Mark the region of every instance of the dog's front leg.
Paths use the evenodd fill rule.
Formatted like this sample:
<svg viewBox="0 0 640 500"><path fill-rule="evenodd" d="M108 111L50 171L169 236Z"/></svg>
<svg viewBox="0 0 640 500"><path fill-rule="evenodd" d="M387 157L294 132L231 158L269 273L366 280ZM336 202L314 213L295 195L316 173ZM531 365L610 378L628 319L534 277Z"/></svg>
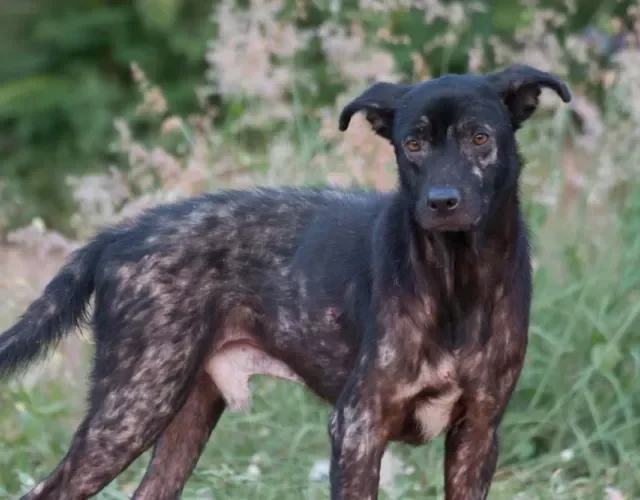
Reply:
<svg viewBox="0 0 640 500"><path fill-rule="evenodd" d="M463 418L449 430L446 437L445 448L445 488L446 500L485 500L494 474L498 455L498 440L496 427L483 419Z"/></svg>
<svg viewBox="0 0 640 500"><path fill-rule="evenodd" d="M380 397L376 392L372 384L368 384L366 374L356 369L342 393L331 416L329 428L332 449L330 478L331 482L331 500L376 500L378 496L379 477L381 460L388 442L388 434L382 419Z"/></svg>

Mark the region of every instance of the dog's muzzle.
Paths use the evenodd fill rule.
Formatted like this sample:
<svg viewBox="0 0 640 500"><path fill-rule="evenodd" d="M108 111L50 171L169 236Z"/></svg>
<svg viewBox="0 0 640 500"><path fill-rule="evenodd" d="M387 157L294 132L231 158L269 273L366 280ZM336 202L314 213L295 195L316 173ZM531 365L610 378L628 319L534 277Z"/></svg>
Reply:
<svg viewBox="0 0 640 500"><path fill-rule="evenodd" d="M433 187L428 190L425 196L421 199L416 208L416 218L419 224L423 229L433 231L470 231L476 226L480 219L480 215L476 213L476 210L471 210L472 203L467 202L460 189L453 187L446 187Z"/></svg>

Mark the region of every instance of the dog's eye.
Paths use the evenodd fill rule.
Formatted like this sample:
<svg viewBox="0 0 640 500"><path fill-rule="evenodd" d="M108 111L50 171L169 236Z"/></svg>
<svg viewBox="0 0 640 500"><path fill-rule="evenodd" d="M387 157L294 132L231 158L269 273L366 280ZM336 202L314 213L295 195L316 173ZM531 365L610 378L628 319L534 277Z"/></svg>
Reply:
<svg viewBox="0 0 640 500"><path fill-rule="evenodd" d="M405 144L405 147L411 152L416 152L420 151L422 147L420 142L414 139L410 139L412 140L408 140Z"/></svg>
<svg viewBox="0 0 640 500"><path fill-rule="evenodd" d="M475 135L474 134L473 140L474 144L479 146L484 144L488 141L489 137L487 134L483 133L479 133Z"/></svg>

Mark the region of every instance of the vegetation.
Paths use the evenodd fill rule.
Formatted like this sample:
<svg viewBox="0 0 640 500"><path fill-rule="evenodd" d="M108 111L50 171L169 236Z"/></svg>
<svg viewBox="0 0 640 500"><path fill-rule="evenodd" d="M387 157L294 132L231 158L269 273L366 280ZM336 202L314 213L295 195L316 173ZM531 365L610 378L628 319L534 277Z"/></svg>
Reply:
<svg viewBox="0 0 640 500"><path fill-rule="evenodd" d="M424 78L450 71L487 70L515 59L541 64L577 82L596 104L602 105L603 75L600 70L609 65L612 52L624 44L624 34L634 30L633 0L602 2L595 0L507 0L462 2L458 0L355 0L310 2L298 0L217 0L211 3L194 0L79 1L75 0L7 0L0 9L0 146L5 226L13 229L41 216L48 225L73 235L68 219L76 208L66 176L106 171L113 164L122 166L110 145L115 117L127 118L141 141L155 139L147 121L135 116L137 99L129 65L135 61L162 89L167 99L167 112L185 115L198 111L202 98L215 106L217 127L228 131L252 152L270 142L293 117L311 127L318 123L314 116L346 92L378 77Z"/></svg>
<svg viewBox="0 0 640 500"><path fill-rule="evenodd" d="M518 134L527 161L523 190L535 243L535 298L527 363L502 429L502 456L491 499L628 499L640 497L640 392L636 389L640 368L640 159L640 52L635 44L637 6L631 2L503 0L488 3L433 0L317 2L278 0L219 1L212 7L194 0L141 0L134 2L36 2L10 0L0 23L5 61L0 70L0 190L0 224L10 245L0 246L0 327L8 326L56 269L64 253L103 226L155 203L230 186L294 183L365 185L390 190L395 182L390 146L375 138L360 116L343 135L336 128L341 105L374 79L420 79L451 71L488 71L511 62L524 62L555 72L572 82L573 106L557 106L557 99L543 95L543 110ZM184 499L327 498L327 481L308 478L314 462L329 456L326 422L329 410L302 389L281 381L256 379L254 408L250 415L225 414L185 492ZM83 409L84 378L91 348L91 333L65 344L51 361L23 380L0 381L0 498L12 498L51 470L64 453ZM427 448L392 447L397 474L386 498L442 498L442 439ZM104 499L128 498L143 471L146 455L100 496Z"/></svg>

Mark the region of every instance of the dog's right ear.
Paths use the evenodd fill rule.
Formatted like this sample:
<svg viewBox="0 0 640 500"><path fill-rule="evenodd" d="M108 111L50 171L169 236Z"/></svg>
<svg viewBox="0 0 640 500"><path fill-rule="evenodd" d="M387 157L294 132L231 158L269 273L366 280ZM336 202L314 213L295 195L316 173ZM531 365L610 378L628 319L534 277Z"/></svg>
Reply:
<svg viewBox="0 0 640 500"><path fill-rule="evenodd" d="M412 88L412 85L406 84L397 84L385 82L377 82L367 89L357 98L345 106L342 111L339 118L339 130L344 131L348 128L350 121L354 114L360 111L365 111L366 118L371 125L373 130L379 135L390 141L392 138L392 129L395 110L402 97Z"/></svg>
<svg viewBox="0 0 640 500"><path fill-rule="evenodd" d="M551 88L566 103L571 102L572 96L567 84L554 75L526 65L513 65L507 69L486 75L488 81L500 95L510 114L513 126L517 130L526 120L530 118L537 108L539 103L539 98L542 88Z"/></svg>

